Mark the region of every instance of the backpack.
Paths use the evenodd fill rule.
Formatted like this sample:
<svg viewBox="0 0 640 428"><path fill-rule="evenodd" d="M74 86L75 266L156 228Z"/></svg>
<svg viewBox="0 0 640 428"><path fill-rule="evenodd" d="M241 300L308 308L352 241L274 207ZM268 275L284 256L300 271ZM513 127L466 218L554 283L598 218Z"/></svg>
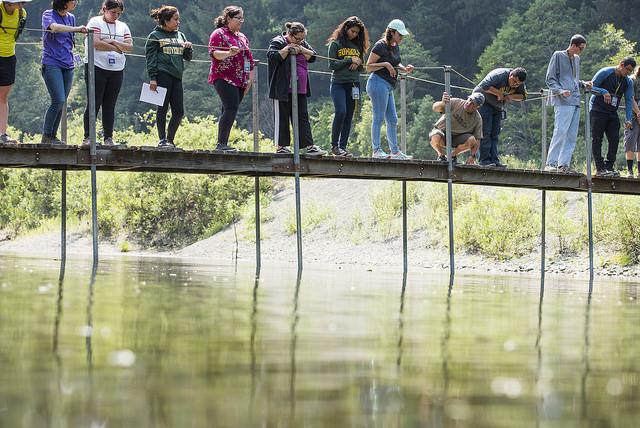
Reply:
<svg viewBox="0 0 640 428"><path fill-rule="evenodd" d="M23 9L21 8L19 11L18 22L18 26L15 31L14 36L16 42L25 28L26 24L26 19L25 14ZM3 14L1 12L0 14L0 27L5 34L7 33L6 29L2 25Z"/></svg>

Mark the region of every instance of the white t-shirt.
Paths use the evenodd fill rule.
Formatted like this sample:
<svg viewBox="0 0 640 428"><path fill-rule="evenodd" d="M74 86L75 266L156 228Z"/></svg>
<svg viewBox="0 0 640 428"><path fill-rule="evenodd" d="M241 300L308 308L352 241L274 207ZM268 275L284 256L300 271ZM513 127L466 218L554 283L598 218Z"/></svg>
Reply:
<svg viewBox="0 0 640 428"><path fill-rule="evenodd" d="M102 16L91 17L86 27L100 32L100 39L115 39L119 41L131 40L131 34L128 25L118 20L113 23L107 23ZM96 66L104 70L111 71L120 71L124 69L126 60L125 54L113 51L104 51L94 49L95 54L94 58ZM85 38L85 52L87 49L87 41ZM89 61L85 56L85 64Z"/></svg>

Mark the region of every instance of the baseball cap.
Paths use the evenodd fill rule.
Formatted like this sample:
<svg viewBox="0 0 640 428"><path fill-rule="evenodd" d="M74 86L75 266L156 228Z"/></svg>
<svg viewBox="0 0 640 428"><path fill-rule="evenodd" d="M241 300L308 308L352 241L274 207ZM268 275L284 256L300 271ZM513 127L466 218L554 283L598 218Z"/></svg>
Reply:
<svg viewBox="0 0 640 428"><path fill-rule="evenodd" d="M477 93L472 93L467 99L475 104L479 107L483 105L485 101L485 97L482 93L476 92Z"/></svg>
<svg viewBox="0 0 640 428"><path fill-rule="evenodd" d="M406 29L405 25L403 21L399 19L395 19L391 21L390 21L386 28L389 28L398 31L401 35L405 36L409 34L409 33Z"/></svg>

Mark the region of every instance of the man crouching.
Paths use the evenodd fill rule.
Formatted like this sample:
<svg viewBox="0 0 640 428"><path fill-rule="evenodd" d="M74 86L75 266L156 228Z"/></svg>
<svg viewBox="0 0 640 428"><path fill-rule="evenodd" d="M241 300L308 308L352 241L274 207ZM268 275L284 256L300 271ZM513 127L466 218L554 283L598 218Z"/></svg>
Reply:
<svg viewBox="0 0 640 428"><path fill-rule="evenodd" d="M451 98L447 92L444 92L441 101L434 102L432 109L442 115L434 125L434 128L429 135L431 145L438 154L438 160L443 161L447 161L446 152L446 129L445 104L450 102L451 106L451 118L452 162L456 164L456 157L460 154L470 150L470 153L465 164L472 165L476 164L476 154L479 148L482 137L482 118L478 111L479 107L483 105L485 98L482 93L473 93L465 100L458 98Z"/></svg>

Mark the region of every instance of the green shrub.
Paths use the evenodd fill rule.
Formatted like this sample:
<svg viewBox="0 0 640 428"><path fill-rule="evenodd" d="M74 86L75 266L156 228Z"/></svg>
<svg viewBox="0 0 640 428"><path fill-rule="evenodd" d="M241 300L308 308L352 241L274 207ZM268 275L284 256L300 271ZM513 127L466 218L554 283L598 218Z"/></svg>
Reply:
<svg viewBox="0 0 640 428"><path fill-rule="evenodd" d="M302 233L307 233L312 229L331 217L331 210L323 206L315 201L311 200L309 201L305 201L302 205L301 219ZM296 213L295 208L290 208L285 225L285 232L289 235L296 234L297 230Z"/></svg>
<svg viewBox="0 0 640 428"><path fill-rule="evenodd" d="M605 243L613 250L620 252L621 260L626 260L626 264L637 263L640 259L640 225L638 221L638 212L640 212L640 200L637 196L605 195L595 195L594 200L594 241Z"/></svg>
<svg viewBox="0 0 640 428"><path fill-rule="evenodd" d="M521 256L532 250L535 246L540 223L537 211L533 208L535 199L530 193L500 190L493 195L483 195L473 199L461 209L454 211L455 242L463 249L471 253L478 253L485 256L501 260Z"/></svg>

